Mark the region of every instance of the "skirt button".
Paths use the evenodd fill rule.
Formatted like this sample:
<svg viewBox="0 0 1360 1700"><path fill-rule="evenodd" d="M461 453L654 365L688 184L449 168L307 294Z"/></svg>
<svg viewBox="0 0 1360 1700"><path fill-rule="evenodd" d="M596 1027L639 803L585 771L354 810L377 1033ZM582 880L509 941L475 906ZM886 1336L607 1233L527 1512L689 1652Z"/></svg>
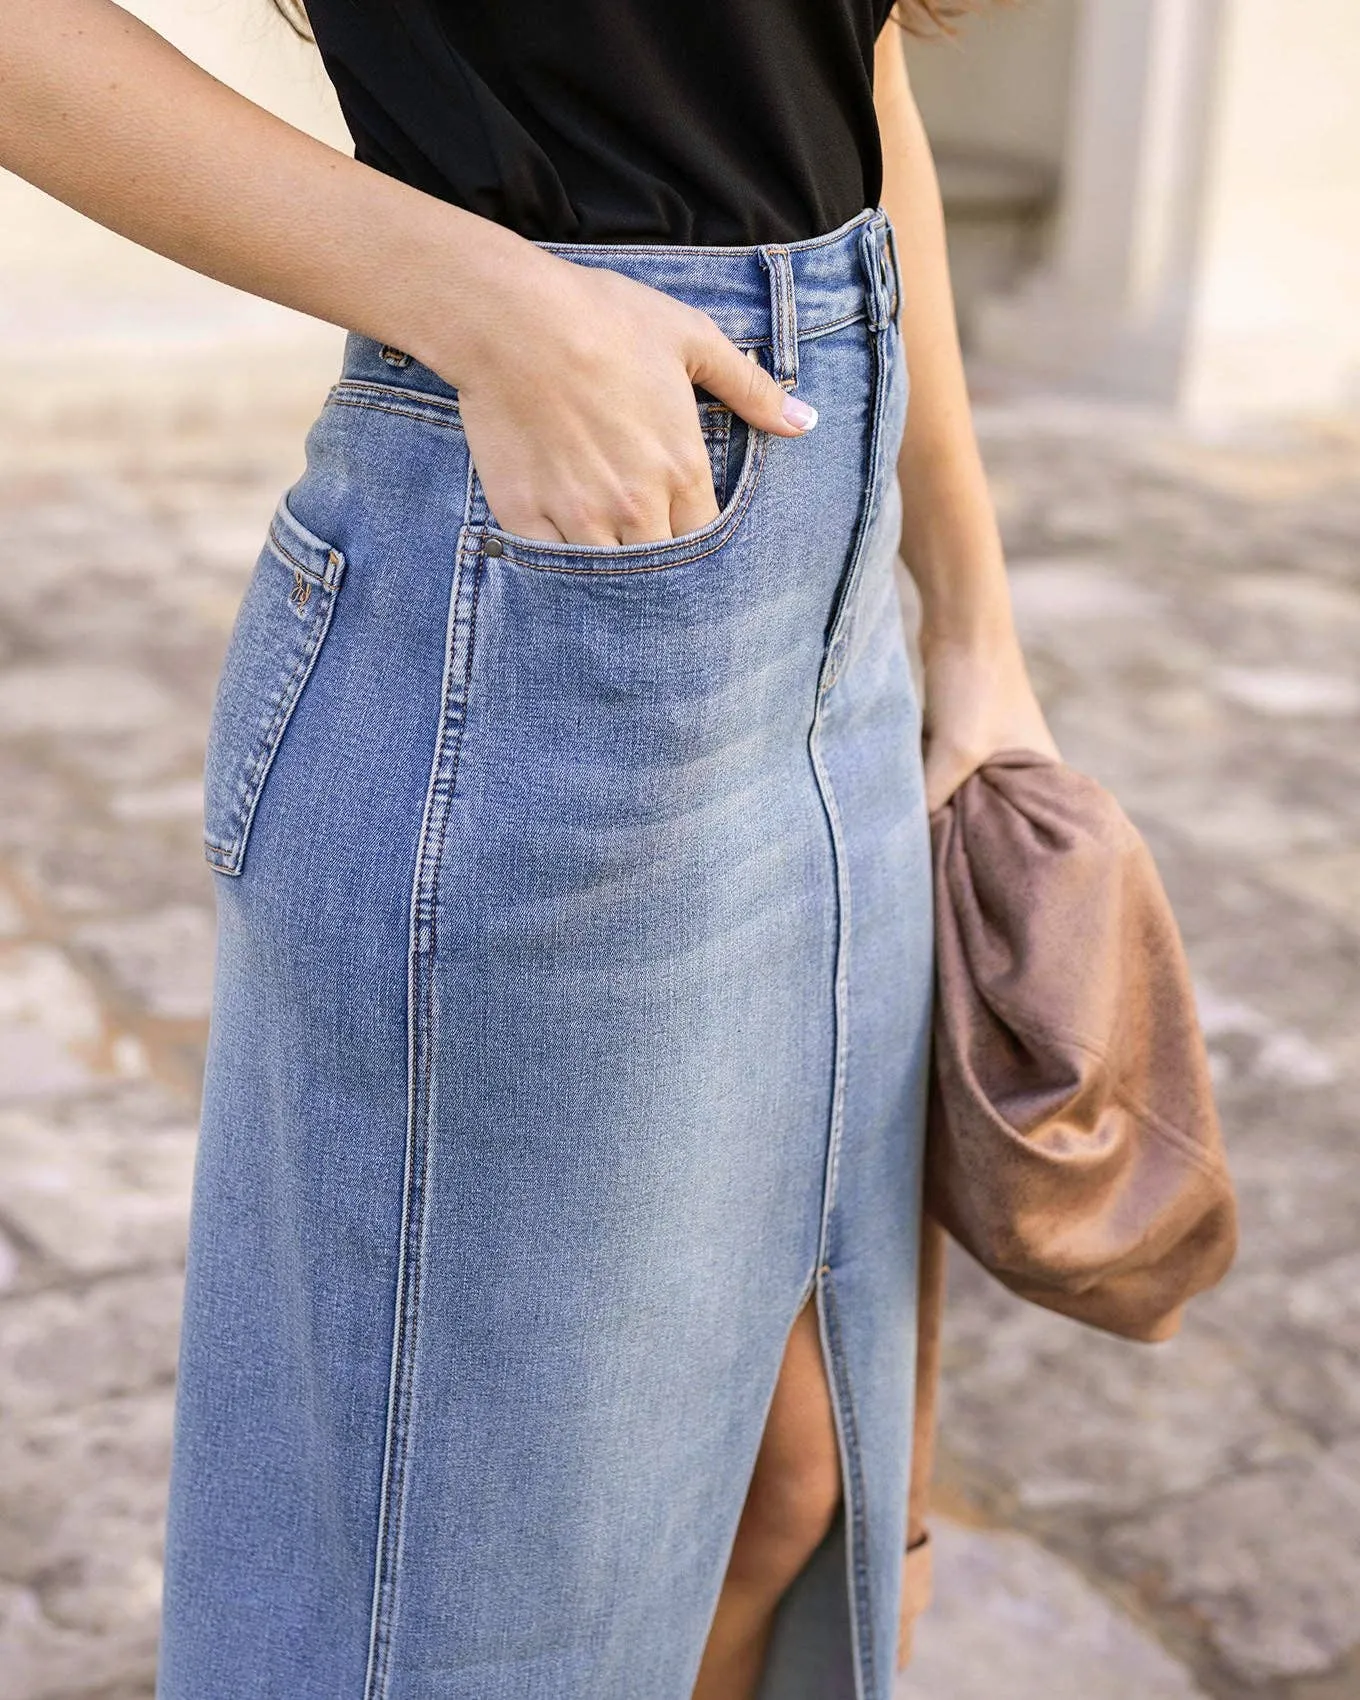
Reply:
<svg viewBox="0 0 1360 1700"><path fill-rule="evenodd" d="M484 552L489 557L500 557L503 553L503 545L500 539L493 537L485 539Z"/></svg>

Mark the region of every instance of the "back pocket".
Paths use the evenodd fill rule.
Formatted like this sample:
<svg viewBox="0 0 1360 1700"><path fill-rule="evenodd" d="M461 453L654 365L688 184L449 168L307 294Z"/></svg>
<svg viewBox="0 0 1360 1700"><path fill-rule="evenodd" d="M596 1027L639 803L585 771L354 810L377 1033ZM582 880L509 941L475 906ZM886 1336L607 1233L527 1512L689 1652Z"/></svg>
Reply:
<svg viewBox="0 0 1360 1700"><path fill-rule="evenodd" d="M269 771L328 631L346 563L341 552L303 527L289 510L286 493L280 499L236 617L218 685L206 748L204 792L204 852L209 865L222 874L239 875L242 869L249 832Z"/></svg>

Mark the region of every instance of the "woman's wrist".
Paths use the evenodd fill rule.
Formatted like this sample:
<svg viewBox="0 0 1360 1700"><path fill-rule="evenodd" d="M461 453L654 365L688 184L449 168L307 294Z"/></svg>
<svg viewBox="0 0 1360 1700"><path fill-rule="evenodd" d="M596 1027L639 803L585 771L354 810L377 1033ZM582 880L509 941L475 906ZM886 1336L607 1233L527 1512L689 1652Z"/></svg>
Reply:
<svg viewBox="0 0 1360 1700"><path fill-rule="evenodd" d="M977 605L940 610L927 608L923 600L917 638L923 661L928 663L933 656L943 652L980 657L1006 655L1019 650L1019 642L1009 605Z"/></svg>
<svg viewBox="0 0 1360 1700"><path fill-rule="evenodd" d="M1004 566L979 565L976 559L949 572L939 569L929 574L914 574L921 608L917 640L924 659L943 651L981 656L1011 652L1019 648Z"/></svg>
<svg viewBox="0 0 1360 1700"><path fill-rule="evenodd" d="M389 339L457 387L463 387L486 360L493 359L516 320L512 297L537 284L540 270L554 263L545 252L505 226L426 197L405 250L410 270L401 298L401 319Z"/></svg>

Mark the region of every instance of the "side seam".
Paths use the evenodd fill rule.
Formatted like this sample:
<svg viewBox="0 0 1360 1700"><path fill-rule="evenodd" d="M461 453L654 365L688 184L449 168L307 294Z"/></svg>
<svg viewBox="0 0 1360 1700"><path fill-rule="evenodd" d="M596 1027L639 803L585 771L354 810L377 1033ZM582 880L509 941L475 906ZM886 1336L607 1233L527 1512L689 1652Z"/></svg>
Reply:
<svg viewBox="0 0 1360 1700"><path fill-rule="evenodd" d="M828 825L834 871L837 919L833 1009L834 1031L833 1077L818 1254L818 1289L823 1359L832 1393L846 1511L846 1552L856 1700L881 1700L873 1622L862 1457L832 1284L831 1244L849 1056L849 961L852 899L841 815L819 742L824 705L843 664L852 607L885 476L881 463L893 348L881 267L884 218L867 226L861 234L861 254L865 272L873 390L866 457L866 484L848 560L828 632L816 707L808 737L809 754Z"/></svg>
<svg viewBox="0 0 1360 1700"><path fill-rule="evenodd" d="M448 609L438 731L422 817L410 908L408 947L408 1114L387 1424L377 1535L368 1660L363 1700L387 1700L399 1597L400 1564L408 1472L408 1452L426 1230L427 1182L434 1081L435 975L440 867L458 769L469 693L478 597L485 567L477 534L464 525L459 534Z"/></svg>

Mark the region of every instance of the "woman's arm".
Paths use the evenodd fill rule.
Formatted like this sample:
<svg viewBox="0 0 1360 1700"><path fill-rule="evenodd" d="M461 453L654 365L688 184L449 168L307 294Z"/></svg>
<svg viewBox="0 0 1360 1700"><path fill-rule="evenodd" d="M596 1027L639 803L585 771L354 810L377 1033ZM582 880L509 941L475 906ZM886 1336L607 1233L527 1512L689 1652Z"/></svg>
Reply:
<svg viewBox="0 0 1360 1700"><path fill-rule="evenodd" d="M196 271L407 350L459 388L468 439L492 508L502 525L524 534L573 542L630 542L666 538L716 517L716 500L691 385L697 381L761 428L792 437L807 427L806 413L696 309L618 274L571 265L494 223L396 182L290 126L223 85L110 0L0 0L0 163L98 222Z"/></svg>
<svg viewBox="0 0 1360 1700"><path fill-rule="evenodd" d="M882 203L894 226L903 278L902 329L911 392L898 472L903 500L901 552L919 590L922 608L921 645L925 687L927 803L935 809L992 752L1012 745L1058 754L1031 687L1014 629L999 532L974 432L957 334L940 194L929 144L910 88L898 25L890 21L878 39L874 91L884 159Z"/></svg>

